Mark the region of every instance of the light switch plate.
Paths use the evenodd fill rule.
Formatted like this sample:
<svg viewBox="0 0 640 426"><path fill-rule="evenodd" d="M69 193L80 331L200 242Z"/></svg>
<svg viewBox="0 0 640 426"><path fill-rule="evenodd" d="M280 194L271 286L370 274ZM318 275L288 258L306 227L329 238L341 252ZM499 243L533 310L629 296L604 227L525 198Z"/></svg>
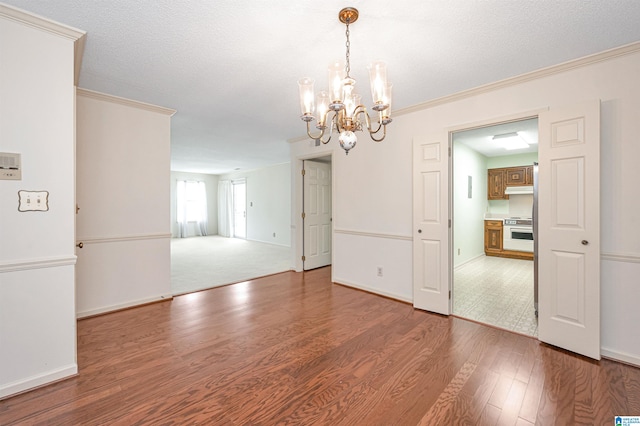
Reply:
<svg viewBox="0 0 640 426"><path fill-rule="evenodd" d="M33 211L49 211L48 201L49 191L30 191L22 190L18 192L19 200L19 204L18 209L20 212Z"/></svg>

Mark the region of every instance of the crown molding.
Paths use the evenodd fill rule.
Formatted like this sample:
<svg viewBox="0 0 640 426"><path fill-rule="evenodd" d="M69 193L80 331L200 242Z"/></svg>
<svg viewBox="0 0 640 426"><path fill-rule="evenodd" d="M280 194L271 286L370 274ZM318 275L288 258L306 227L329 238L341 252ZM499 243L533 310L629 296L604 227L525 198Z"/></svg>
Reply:
<svg viewBox="0 0 640 426"><path fill-rule="evenodd" d="M86 37L86 32L54 21L26 11L0 3L0 17L20 23L27 26L53 34L73 41L74 45L74 83L77 87L79 81L79 77Z"/></svg>
<svg viewBox="0 0 640 426"><path fill-rule="evenodd" d="M409 107L397 110L391 115L395 117L415 112L482 94L504 88L572 70L615 58L639 52L640 50L640 42L636 42L607 50L580 58L544 68L470 89L428 101Z"/></svg>
<svg viewBox="0 0 640 426"><path fill-rule="evenodd" d="M77 87L76 90L76 95L123 105L159 113L170 116L173 116L176 112L176 110L146 103L106 94Z"/></svg>
<svg viewBox="0 0 640 426"><path fill-rule="evenodd" d="M26 25L75 41L85 36L86 32L54 21L29 12L0 3L0 17L19 22Z"/></svg>
<svg viewBox="0 0 640 426"><path fill-rule="evenodd" d="M612 59L618 57L636 53L640 51L640 41L639 41L569 61L491 83L438 98L420 103L412 106L393 111L392 117L404 115L475 96L500 89L568 71ZM306 140L313 140L305 136L300 136L287 139L287 143L294 143Z"/></svg>

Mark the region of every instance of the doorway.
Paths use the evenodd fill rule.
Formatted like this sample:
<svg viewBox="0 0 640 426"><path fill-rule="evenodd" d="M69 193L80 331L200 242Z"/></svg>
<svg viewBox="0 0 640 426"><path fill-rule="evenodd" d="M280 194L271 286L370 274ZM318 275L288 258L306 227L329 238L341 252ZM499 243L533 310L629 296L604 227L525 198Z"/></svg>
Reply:
<svg viewBox="0 0 640 426"><path fill-rule="evenodd" d="M243 179L239 180L235 180L232 182L233 192L233 237L235 238L246 239L246 181Z"/></svg>
<svg viewBox="0 0 640 426"><path fill-rule="evenodd" d="M452 310L454 315L532 336L538 336L535 296L535 276L533 230L533 164L538 162L538 117L459 131L452 133L453 231L451 254L453 267Z"/></svg>

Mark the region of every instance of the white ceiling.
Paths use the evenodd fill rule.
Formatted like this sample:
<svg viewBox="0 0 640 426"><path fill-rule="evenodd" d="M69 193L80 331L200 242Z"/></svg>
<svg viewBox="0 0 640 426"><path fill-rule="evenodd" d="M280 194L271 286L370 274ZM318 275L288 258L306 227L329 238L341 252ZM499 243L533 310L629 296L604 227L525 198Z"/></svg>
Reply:
<svg viewBox="0 0 640 426"><path fill-rule="evenodd" d="M538 151L538 118L529 119L505 123L455 132L453 136L454 143L460 143L488 157L502 156L520 154ZM503 146L493 140L493 136L508 134L510 133L517 133L523 140L529 144L529 147L515 150L505 150Z"/></svg>
<svg viewBox="0 0 640 426"><path fill-rule="evenodd" d="M365 104L370 104L365 66L374 59L385 59L389 65L389 77L394 85L394 111L443 96L640 40L640 0L407 0L395 3L387 0L263 1L229 0L2 0L2 2L88 32L79 85L84 88L176 109L177 113L172 119L172 170L219 174L238 169L251 169L289 161L288 140L305 135L299 112L297 80L305 75L316 79L316 90L325 85L326 66L331 60L344 58L345 28L337 19L338 10L350 5L360 10L359 20L351 26L351 69Z"/></svg>

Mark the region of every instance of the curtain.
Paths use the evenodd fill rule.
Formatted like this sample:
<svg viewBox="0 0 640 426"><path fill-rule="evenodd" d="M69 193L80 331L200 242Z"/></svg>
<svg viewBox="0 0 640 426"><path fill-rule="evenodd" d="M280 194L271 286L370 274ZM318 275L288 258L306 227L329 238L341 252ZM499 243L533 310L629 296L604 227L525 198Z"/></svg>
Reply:
<svg viewBox="0 0 640 426"><path fill-rule="evenodd" d="M187 191L187 181L177 181L177 190L176 199L177 211L178 237L183 238L187 237L188 229L187 230L188 220L187 222L188 214Z"/></svg>
<svg viewBox="0 0 640 426"><path fill-rule="evenodd" d="M208 223L208 219L206 188L204 181L197 182L196 193L196 220L201 237L208 235L207 229Z"/></svg>
<svg viewBox="0 0 640 426"><path fill-rule="evenodd" d="M232 183L228 180L223 181L219 181L218 188L218 234L225 237L233 237L233 200Z"/></svg>
<svg viewBox="0 0 640 426"><path fill-rule="evenodd" d="M204 182L200 181L178 181L176 195L178 234L179 238L184 238L188 236L188 227L190 222L196 222L196 229L201 236L207 236L208 218L206 196L206 187Z"/></svg>

